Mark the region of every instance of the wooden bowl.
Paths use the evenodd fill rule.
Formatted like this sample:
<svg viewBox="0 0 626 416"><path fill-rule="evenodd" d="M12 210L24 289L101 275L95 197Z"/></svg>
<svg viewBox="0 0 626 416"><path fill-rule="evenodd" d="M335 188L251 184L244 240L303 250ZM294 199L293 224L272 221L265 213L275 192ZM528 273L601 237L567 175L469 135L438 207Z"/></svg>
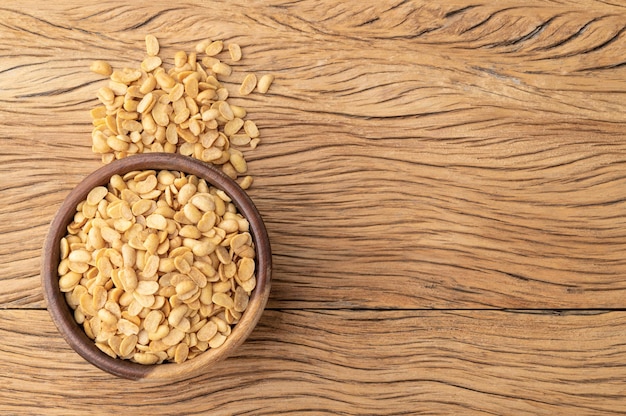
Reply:
<svg viewBox="0 0 626 416"><path fill-rule="evenodd" d="M53 321L69 345L86 360L101 369L117 376L133 380L154 379L173 381L189 378L205 373L210 373L213 364L226 358L249 336L260 318L269 296L271 273L271 249L267 232L261 217L252 201L246 193L236 182L212 166L191 158L175 154L153 153L136 155L116 161L97 170L84 179L67 197L59 209L51 224L45 243L42 259L42 283L49 312ZM227 193L242 215L248 220L256 251L256 272L257 284L251 295L247 308L227 339L221 347L209 350L180 364L166 363L151 365L144 365L117 358L113 358L103 353L87 335L82 327L74 319L73 311L66 302L64 294L60 291L57 271L60 260L60 241L67 233L67 226L73 219L78 203L86 198L89 191L97 186L106 184L112 175L117 174L123 175L131 171L147 169L179 171L195 175Z"/></svg>

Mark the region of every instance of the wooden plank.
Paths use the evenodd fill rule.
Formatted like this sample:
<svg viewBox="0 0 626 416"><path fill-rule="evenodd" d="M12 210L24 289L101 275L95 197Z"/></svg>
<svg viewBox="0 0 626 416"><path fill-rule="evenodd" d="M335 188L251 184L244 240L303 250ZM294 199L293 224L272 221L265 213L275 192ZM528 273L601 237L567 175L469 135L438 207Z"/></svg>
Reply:
<svg viewBox="0 0 626 416"><path fill-rule="evenodd" d="M178 48L188 49L207 36L240 42L245 53L230 89L249 71L274 73L278 77L269 95L238 99L260 127L263 140L258 149L248 154L250 172L257 180L250 192L266 220L275 253L275 282L270 307L467 308L623 308L626 245L625 184L626 143L621 140L626 113L623 21L626 16L625 7L600 1L504 1L480 6L464 0L438 6L424 2L389 3L370 1L346 3L307 1L286 4L273 0L251 7L245 2L219 3L220 13L204 3L134 5L116 0L101 4L83 1L38 3L30 0L4 2L0 14L0 105L0 269L0 305L7 307L43 307L38 278L40 249L50 219L71 187L101 164L90 152L90 122L87 110L96 104L95 90L105 83L87 69L93 58L107 59L117 66L137 66L143 56L142 38L149 32L161 37L167 64Z"/></svg>
<svg viewBox="0 0 626 416"><path fill-rule="evenodd" d="M431 311L319 311L268 310L257 329L236 355L207 371L206 376L178 383L133 382L114 378L87 364L66 345L55 330L44 310L2 310L0 315L0 411L4 414L65 414L69 411L82 414L120 414L131 407L144 414L311 414L422 414L611 415L626 412L624 372L626 313L616 312L582 315L536 314L490 311L455 312Z"/></svg>

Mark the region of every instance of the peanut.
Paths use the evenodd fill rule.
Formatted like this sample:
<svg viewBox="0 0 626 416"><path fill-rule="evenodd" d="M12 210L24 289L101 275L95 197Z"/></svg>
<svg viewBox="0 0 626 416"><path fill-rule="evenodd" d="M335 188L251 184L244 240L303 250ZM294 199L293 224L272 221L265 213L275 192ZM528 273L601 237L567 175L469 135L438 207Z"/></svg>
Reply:
<svg viewBox="0 0 626 416"><path fill-rule="evenodd" d="M108 184L93 188L77 207L74 220L68 227L68 234L60 240L60 257L64 266L59 266L59 284L77 321L103 352L115 358L125 359L147 365L167 362L181 363L207 350L223 345L246 309L252 292L256 284L253 241L249 233L247 220L241 216L226 193L211 186L202 179L179 172L144 170L111 177ZM243 162L240 152L229 153L233 167Z"/></svg>
<svg viewBox="0 0 626 416"><path fill-rule="evenodd" d="M228 103L229 91L218 79L222 76L230 76L233 68L216 57L224 50L224 42L220 40L202 40L195 48L195 52L177 51L174 57L174 67L166 70L159 55L160 47L157 37L149 34L144 38L147 56L140 63L140 69L125 68L114 71L107 62L99 60L92 63L90 68L93 72L110 77L109 86L98 89L97 96L102 104L89 112L93 120L92 151L100 155L104 164L136 153L151 152L176 152L218 165L223 165L222 170L236 179L243 171L232 166L228 149L234 147L245 150L257 148L259 132L254 122L245 119L247 113L245 109ZM266 93L274 77L266 74L257 82L256 74L248 74L239 88L239 94L243 96L255 91ZM227 46L231 61L238 62L243 57L239 44L231 43ZM245 135L234 130L240 122L232 123L233 119L244 120ZM245 179L244 183L250 185L251 181ZM94 209L87 207L88 214Z"/></svg>

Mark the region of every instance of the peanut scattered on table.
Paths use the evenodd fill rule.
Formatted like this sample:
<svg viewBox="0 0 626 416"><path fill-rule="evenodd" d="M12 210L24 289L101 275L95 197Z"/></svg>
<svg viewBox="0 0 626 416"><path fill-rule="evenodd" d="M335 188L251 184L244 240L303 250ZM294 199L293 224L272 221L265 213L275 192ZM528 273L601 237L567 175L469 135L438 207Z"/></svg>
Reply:
<svg viewBox="0 0 626 416"><path fill-rule="evenodd" d="M102 105L91 110L94 127L92 133L92 151L100 155L104 164L134 154L152 152L178 153L220 166L226 174L235 179L247 173L247 166L243 152L256 148L260 141L258 129L253 130L255 136L251 136L245 109L231 104L228 99L230 94L227 88L221 83L220 78L230 76L233 68L219 58L222 53L233 62L239 62L242 57L241 47L233 42L226 47L222 40L205 40L197 44L194 52L177 51L174 57L174 67L166 71L159 56L160 46L156 36L147 35L145 39L147 55L138 69L126 68L114 70L105 61L95 61L90 68L93 72L110 77L109 84L99 89L97 95ZM257 84L255 74L248 74L238 91L240 96L248 95L256 88L259 93L267 93L274 76L267 74L262 76ZM252 178L245 177L238 182L245 187L252 185ZM238 162L238 166L233 166L233 159Z"/></svg>
<svg viewBox="0 0 626 416"><path fill-rule="evenodd" d="M101 350L112 357L126 359L143 364L155 364L167 361L181 363L211 348L218 348L225 342L247 307L249 298L256 285L255 268L255 250L247 220L241 215L226 193L211 186L196 176L168 170L147 170L112 176L108 184L94 188L78 206L73 220L67 228L68 233L60 242L59 286L74 313L75 319Z"/></svg>

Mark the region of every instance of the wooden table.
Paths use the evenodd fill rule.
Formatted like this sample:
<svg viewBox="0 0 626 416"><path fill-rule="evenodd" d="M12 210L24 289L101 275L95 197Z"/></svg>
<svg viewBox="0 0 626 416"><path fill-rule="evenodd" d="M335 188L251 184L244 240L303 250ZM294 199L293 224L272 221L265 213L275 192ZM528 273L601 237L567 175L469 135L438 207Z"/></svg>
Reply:
<svg viewBox="0 0 626 416"><path fill-rule="evenodd" d="M490 2L362 1L169 2L8 0L0 8L0 353L0 414L162 414L427 414L606 415L626 413L626 104L626 8L624 2L523 0ZM277 77L268 94L236 99L261 128L261 145L245 154L255 182L249 192L266 221L273 248L274 272L271 299L257 329L234 356L208 370L205 376L181 382L134 382L116 378L86 363L63 341L46 312L39 279L41 247L48 225L64 197L83 178L102 164L91 151L91 108L97 105L96 90L107 82L87 69L94 59L105 59L117 67L138 67L145 54L143 39L149 32L159 37L167 66L177 50L189 51L205 37L240 43L245 54L228 86L234 90L246 72L272 73Z"/></svg>

